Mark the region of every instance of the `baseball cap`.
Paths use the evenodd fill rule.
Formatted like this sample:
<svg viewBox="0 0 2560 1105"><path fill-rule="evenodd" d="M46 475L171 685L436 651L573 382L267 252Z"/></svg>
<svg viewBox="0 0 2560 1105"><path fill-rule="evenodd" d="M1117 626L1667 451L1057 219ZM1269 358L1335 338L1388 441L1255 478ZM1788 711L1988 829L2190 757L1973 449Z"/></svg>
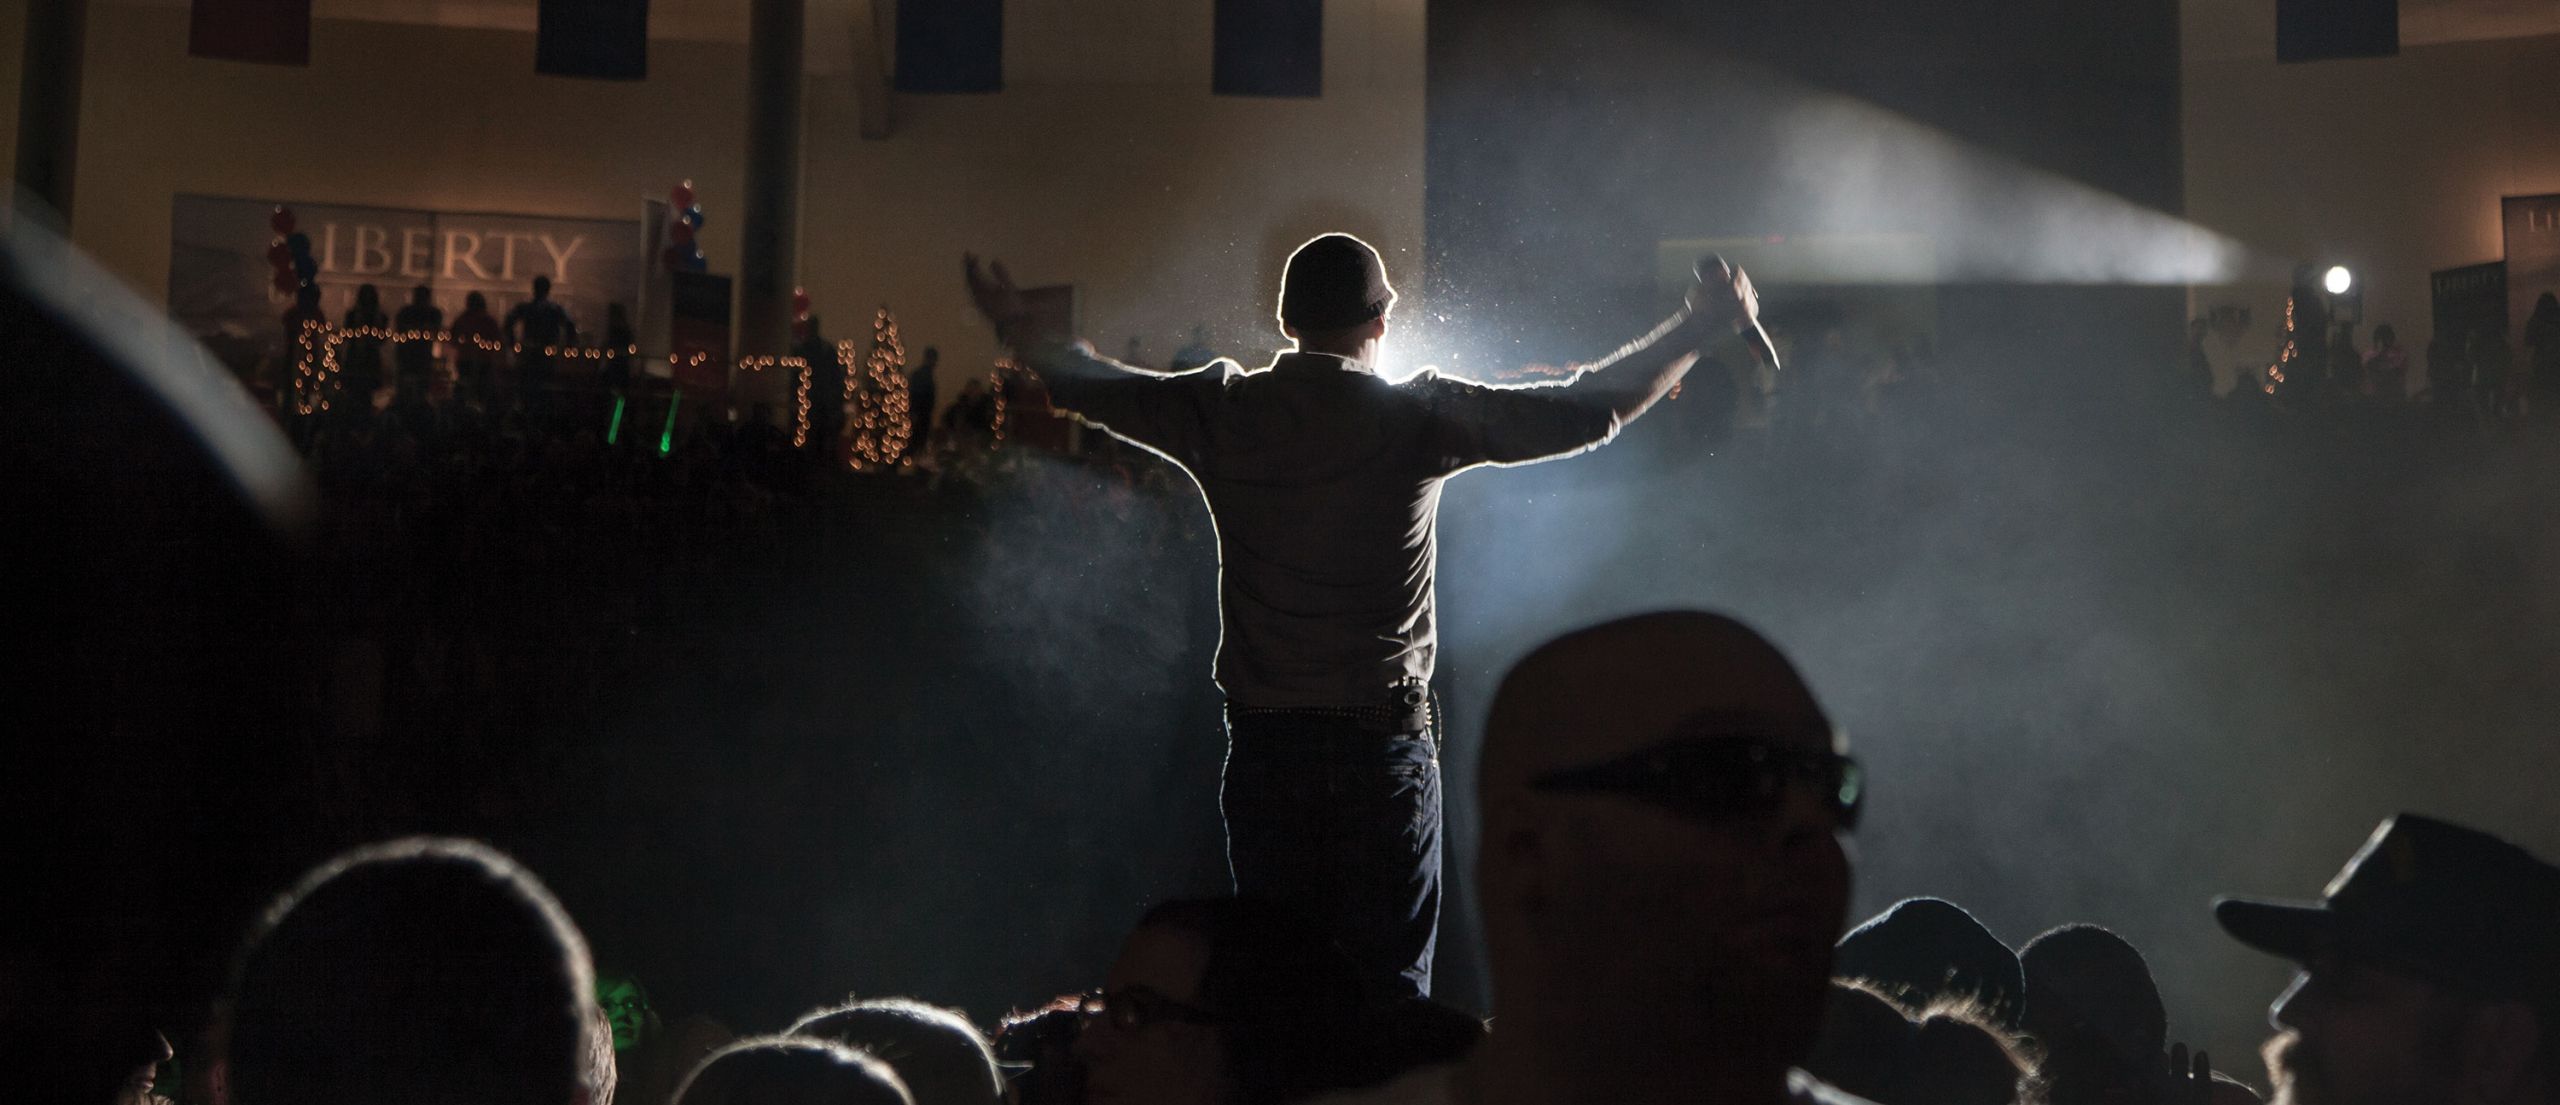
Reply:
<svg viewBox="0 0 2560 1105"><path fill-rule="evenodd" d="M2560 869L2489 833L2421 815L2402 813L2381 823L2315 902L2221 898L2214 905L2216 918L2228 933L2251 947L2302 963L2326 951L2398 970L2481 997L2521 999L2543 1004L2560 1001Z"/></svg>

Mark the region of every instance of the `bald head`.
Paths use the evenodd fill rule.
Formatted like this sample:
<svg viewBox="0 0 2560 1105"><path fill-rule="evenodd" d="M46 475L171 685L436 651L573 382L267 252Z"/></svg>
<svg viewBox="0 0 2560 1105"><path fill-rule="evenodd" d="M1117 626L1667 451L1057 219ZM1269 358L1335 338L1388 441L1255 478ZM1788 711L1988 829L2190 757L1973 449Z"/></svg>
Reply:
<svg viewBox="0 0 2560 1105"><path fill-rule="evenodd" d="M1500 684L1489 719L1480 780L1484 826L1477 872L1500 1015L1520 1038L1584 1080L1653 1068L1663 1055L1719 1055L1711 1082L1777 1085L1814 1039L1847 897L1849 869L1841 834L1853 814L1854 768L1834 755L1832 726L1792 664L1764 637L1731 618L1700 611L1641 614L1574 631L1534 651Z"/></svg>
<svg viewBox="0 0 2560 1105"><path fill-rule="evenodd" d="M1666 611L1635 615L1573 631L1536 649L1512 668L1498 688L1488 721L1479 785L1488 802L1524 787L1527 780L1547 771L1611 759L1653 746L1710 720L1721 727L1747 729L1770 743L1829 749L1833 740L1831 725L1791 662L1761 634L1728 616L1696 611Z"/></svg>

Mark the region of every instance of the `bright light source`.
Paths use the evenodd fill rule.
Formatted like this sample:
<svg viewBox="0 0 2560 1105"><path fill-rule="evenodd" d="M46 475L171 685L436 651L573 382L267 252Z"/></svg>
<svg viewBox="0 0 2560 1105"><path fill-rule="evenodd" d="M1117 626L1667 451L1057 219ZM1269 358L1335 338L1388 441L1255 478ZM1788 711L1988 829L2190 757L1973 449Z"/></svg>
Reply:
<svg viewBox="0 0 2560 1105"><path fill-rule="evenodd" d="M2332 266L2325 272L2324 285L2327 291L2334 295L2346 293L2352 285L2352 273L2344 266Z"/></svg>

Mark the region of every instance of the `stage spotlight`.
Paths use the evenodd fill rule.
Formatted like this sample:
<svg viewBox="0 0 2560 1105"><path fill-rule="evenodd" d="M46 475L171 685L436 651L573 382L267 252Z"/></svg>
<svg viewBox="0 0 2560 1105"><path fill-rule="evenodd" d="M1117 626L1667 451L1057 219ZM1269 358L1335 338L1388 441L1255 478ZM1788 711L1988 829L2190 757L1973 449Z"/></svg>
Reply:
<svg viewBox="0 0 2560 1105"><path fill-rule="evenodd" d="M2353 285L2353 275L2345 266L2331 266L2324 275L2324 286L2331 295L2344 295Z"/></svg>

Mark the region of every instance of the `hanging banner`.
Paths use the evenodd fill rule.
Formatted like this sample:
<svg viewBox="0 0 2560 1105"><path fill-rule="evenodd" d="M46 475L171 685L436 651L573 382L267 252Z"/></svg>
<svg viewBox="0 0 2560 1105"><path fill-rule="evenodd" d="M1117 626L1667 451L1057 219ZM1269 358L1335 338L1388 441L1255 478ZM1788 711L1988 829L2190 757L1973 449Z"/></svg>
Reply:
<svg viewBox="0 0 2560 1105"><path fill-rule="evenodd" d="M2466 340L2484 329L2502 332L2507 329L2510 306L2508 263L2488 262L2432 272L2431 279L2433 333Z"/></svg>
<svg viewBox="0 0 2560 1105"><path fill-rule="evenodd" d="M646 78L648 0L539 0L536 6L536 72L545 75L637 81Z"/></svg>
<svg viewBox="0 0 2560 1105"><path fill-rule="evenodd" d="M279 204L291 207L310 243L325 318L343 318L361 285L374 285L387 315L409 302L414 287L426 286L448 321L460 315L469 293L481 293L492 315L502 320L513 305L529 298L534 276L552 279L551 298L567 308L580 335L603 335L609 303L637 304L642 276L642 228L634 221L431 211L324 204L303 201L178 195L174 200L168 309L175 319L237 371L248 372L264 357L280 354L286 339L280 319L292 301L272 285L270 215Z"/></svg>
<svg viewBox="0 0 2560 1105"><path fill-rule="evenodd" d="M2506 266L2508 321L2520 326L2531 314L2532 304L2544 292L2560 292L2560 194L2503 198L2502 205Z"/></svg>

